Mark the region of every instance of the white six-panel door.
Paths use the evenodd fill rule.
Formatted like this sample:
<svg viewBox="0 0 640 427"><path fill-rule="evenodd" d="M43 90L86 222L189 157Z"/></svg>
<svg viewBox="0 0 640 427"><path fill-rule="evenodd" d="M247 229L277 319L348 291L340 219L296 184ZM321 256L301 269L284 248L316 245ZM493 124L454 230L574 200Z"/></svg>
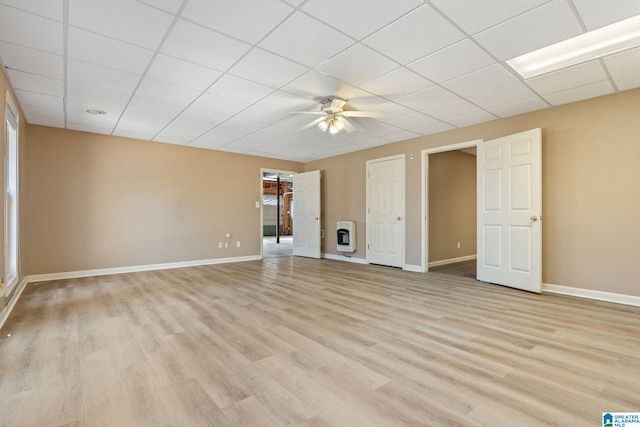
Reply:
<svg viewBox="0 0 640 427"><path fill-rule="evenodd" d="M396 156L367 162L367 259L369 263L398 267L404 267L404 156Z"/></svg>
<svg viewBox="0 0 640 427"><path fill-rule="evenodd" d="M478 280L499 284L534 292L541 292L542 189L541 174L541 129L534 129L525 132L479 143L477 147L477 178L478 218L477 237L478 243L477 276Z"/></svg>
<svg viewBox="0 0 640 427"><path fill-rule="evenodd" d="M293 221L294 225L293 240L293 255L315 258L321 258L321 199L320 194L321 178L320 171L310 171L312 172L299 173L293 175Z"/></svg>

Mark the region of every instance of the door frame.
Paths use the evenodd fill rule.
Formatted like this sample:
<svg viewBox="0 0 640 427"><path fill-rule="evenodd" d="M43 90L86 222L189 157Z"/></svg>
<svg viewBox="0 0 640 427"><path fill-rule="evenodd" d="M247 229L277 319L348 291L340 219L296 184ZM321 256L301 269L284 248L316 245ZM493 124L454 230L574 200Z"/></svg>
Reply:
<svg viewBox="0 0 640 427"><path fill-rule="evenodd" d="M429 199L428 194L429 184L428 180L429 174L429 155L443 152L454 151L475 147L484 139L478 139L469 141L457 143L436 147L421 150L421 172L422 176L421 183L422 210L421 215L421 259L420 272L428 272L428 246L429 238L428 234L429 226Z"/></svg>
<svg viewBox="0 0 640 427"><path fill-rule="evenodd" d="M401 226L403 242L402 253L402 269L407 270L406 259L406 179L406 154L399 154L376 159L367 160L365 169L366 197L365 204L366 226L366 243L366 261L368 265L370 262L369 258L370 246L370 229L371 225L369 221L369 203L370 199L369 182L369 167L371 163L393 160L402 160L402 173L403 177L402 190L402 211L401 215L402 219L402 224Z"/></svg>
<svg viewBox="0 0 640 427"><path fill-rule="evenodd" d="M294 175L300 172L281 170L270 168L260 168L260 176L259 183L260 187L259 193L260 197L259 202L259 226L260 234L259 232L260 245L259 243L260 251L260 259L263 259L264 239L264 221L263 214L264 216L263 207L263 185L264 173L269 173ZM295 232L295 223L294 225L292 235L292 237Z"/></svg>

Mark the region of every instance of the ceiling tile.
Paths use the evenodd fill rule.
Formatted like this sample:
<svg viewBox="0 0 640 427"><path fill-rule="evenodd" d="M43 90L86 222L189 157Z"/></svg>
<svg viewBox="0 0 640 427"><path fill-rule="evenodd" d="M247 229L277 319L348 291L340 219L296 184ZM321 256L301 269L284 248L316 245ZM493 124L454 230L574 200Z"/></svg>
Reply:
<svg viewBox="0 0 640 427"><path fill-rule="evenodd" d="M483 108L488 109L510 104L535 98L538 96L530 90L527 86L521 83L516 83L470 97L469 100Z"/></svg>
<svg viewBox="0 0 640 427"><path fill-rule="evenodd" d="M613 88L608 80L594 83L557 92L551 93L544 96L547 101L553 105L557 105L569 103L604 95L615 92Z"/></svg>
<svg viewBox="0 0 640 427"><path fill-rule="evenodd" d="M462 33L428 5L424 5L364 40L364 43L403 64L410 62L443 48L465 37Z"/></svg>
<svg viewBox="0 0 640 427"><path fill-rule="evenodd" d="M153 99L138 96L134 96L131 100L127 107L127 111L131 111L143 113L153 116L158 120L167 123L169 122L184 110L184 105L178 104L172 102Z"/></svg>
<svg viewBox="0 0 640 427"><path fill-rule="evenodd" d="M272 124L284 119L290 115L286 112L281 110L276 110L262 107L257 104L254 104L236 115L234 118L260 123L267 125Z"/></svg>
<svg viewBox="0 0 640 427"><path fill-rule="evenodd" d="M15 70L27 72L27 73L40 75L57 79L63 79L64 75L64 64L62 56L42 51L0 41L0 58L5 66Z"/></svg>
<svg viewBox="0 0 640 427"><path fill-rule="evenodd" d="M517 78L500 65L496 64L485 68L445 82L442 85L462 97L469 97L484 92L496 89L500 87L519 82Z"/></svg>
<svg viewBox="0 0 640 427"><path fill-rule="evenodd" d="M640 48L636 48L604 58L605 65L612 76L621 76L640 72Z"/></svg>
<svg viewBox="0 0 640 427"><path fill-rule="evenodd" d="M153 7L159 8L173 14L177 13L184 1L182 0L136 0L146 4Z"/></svg>
<svg viewBox="0 0 640 427"><path fill-rule="evenodd" d="M398 68L397 64L369 48L358 43L344 52L317 67L319 71L323 72L337 79L353 85L357 85L367 82Z"/></svg>
<svg viewBox="0 0 640 427"><path fill-rule="evenodd" d="M268 85L275 88L278 88L290 82L309 70L305 67L261 49L253 49L237 64L230 70L230 73L243 78Z"/></svg>
<svg viewBox="0 0 640 427"><path fill-rule="evenodd" d="M499 117L506 117L526 113L532 111L538 110L549 107L548 103L538 97L518 102L511 104L490 108L489 111Z"/></svg>
<svg viewBox="0 0 640 427"><path fill-rule="evenodd" d="M322 23L304 14L296 13L266 37L258 46L310 67L314 67L321 62L337 54L353 44L353 40Z"/></svg>
<svg viewBox="0 0 640 427"><path fill-rule="evenodd" d="M439 83L481 69L494 63L494 61L485 51L480 48L471 40L465 39L441 50L409 64L408 67L435 82Z"/></svg>
<svg viewBox="0 0 640 427"><path fill-rule="evenodd" d="M256 122L235 118L231 118L220 125L215 129L225 129L231 135L235 135L237 138L235 139L246 136L266 126L262 123Z"/></svg>
<svg viewBox="0 0 640 427"><path fill-rule="evenodd" d="M305 110L317 105L317 102L313 100L309 100L283 91L276 91L259 101L254 105L269 109L282 111L288 114L293 111L300 111Z"/></svg>
<svg viewBox="0 0 640 427"><path fill-rule="evenodd" d="M589 0L572 0L588 30L591 30L640 14L640 2L636 0L619 0L608 2Z"/></svg>
<svg viewBox="0 0 640 427"><path fill-rule="evenodd" d="M59 55L63 55L63 27L62 23L38 16L9 7L0 4L0 40L31 48L40 50Z"/></svg>
<svg viewBox="0 0 640 427"><path fill-rule="evenodd" d="M162 52L172 56L214 69L222 71L226 70L245 54L250 49L249 45L190 22L181 19L176 24L162 47Z"/></svg>
<svg viewBox="0 0 640 427"><path fill-rule="evenodd" d="M475 35L474 39L500 60L506 60L514 57L563 40L582 33L580 25L566 1L562 0L555 0L510 20L504 22Z"/></svg>
<svg viewBox="0 0 640 427"><path fill-rule="evenodd" d="M121 109L126 105L130 98L128 94L93 87L74 83L68 83L67 88L67 99L71 99L86 102L95 105L101 104L102 105L115 107Z"/></svg>
<svg viewBox="0 0 640 427"><path fill-rule="evenodd" d="M183 17L239 39L254 44L264 37L275 26L287 17L294 9L276 0L247 0L239 1L217 0L190 0L182 14Z"/></svg>
<svg viewBox="0 0 640 427"><path fill-rule="evenodd" d="M182 120L188 121L208 124L211 128L218 125L228 119L231 116L216 113L192 107L189 107L180 114L179 119Z"/></svg>
<svg viewBox="0 0 640 427"><path fill-rule="evenodd" d="M413 113L413 114L389 121L393 125L406 130L419 132L425 125L433 124L433 123L439 121L432 117L427 116L421 113Z"/></svg>
<svg viewBox="0 0 640 427"><path fill-rule="evenodd" d="M232 116L245 109L251 104L248 103L207 93L203 93L191 106L192 107L219 114L222 114L228 116Z"/></svg>
<svg viewBox="0 0 640 427"><path fill-rule="evenodd" d="M202 91L206 89L222 75L220 71L215 70L162 54L159 54L154 60L146 75L148 77L160 81L196 90Z"/></svg>
<svg viewBox="0 0 640 427"><path fill-rule="evenodd" d="M480 108L465 100L460 100L446 104L424 111L425 114L441 120L449 122L449 119L465 116L477 113L481 111Z"/></svg>
<svg viewBox="0 0 640 427"><path fill-rule="evenodd" d="M111 38L97 34L73 27L69 27L68 32L68 57L77 60L135 74L142 75L146 69L153 55L152 51Z"/></svg>
<svg viewBox="0 0 640 427"><path fill-rule="evenodd" d="M486 111L479 111L467 115L448 119L447 121L453 125L457 127L462 127L469 126L480 123L486 122L497 119L496 116Z"/></svg>
<svg viewBox="0 0 640 427"><path fill-rule="evenodd" d="M108 128L96 127L87 125L79 124L69 120L67 124L67 128L73 130L98 134L110 135L113 128Z"/></svg>
<svg viewBox="0 0 640 427"><path fill-rule="evenodd" d="M318 102L329 97L334 95L342 98L346 98L346 92L355 88L330 76L311 70L285 86L281 89L287 92L309 100L314 100Z"/></svg>
<svg viewBox="0 0 640 427"><path fill-rule="evenodd" d="M63 21L63 0L2 0L0 3L19 9L61 22Z"/></svg>
<svg viewBox="0 0 640 427"><path fill-rule="evenodd" d="M60 111L64 111L63 98L58 96L54 96L22 90L15 89L14 91L18 99L19 104L23 106L27 105L39 108L55 110Z"/></svg>
<svg viewBox="0 0 640 427"><path fill-rule="evenodd" d="M362 88L370 92L388 99L395 99L399 97L404 96L417 91L425 89L433 85L433 83L425 78L414 72L405 68L399 68L393 71L361 85Z"/></svg>
<svg viewBox="0 0 640 427"><path fill-rule="evenodd" d="M158 142L184 146L189 144L189 140L184 139L180 138L174 138L157 135L153 137L153 141Z"/></svg>
<svg viewBox="0 0 640 427"><path fill-rule="evenodd" d="M13 70L7 70L7 72L12 88L16 90L22 89L22 90L59 97L64 97L64 82L61 80L35 75Z"/></svg>
<svg viewBox="0 0 640 427"><path fill-rule="evenodd" d="M154 135L152 134L145 134L140 132L136 132L119 130L115 130L112 134L115 136L145 140L150 140L152 139Z"/></svg>
<svg viewBox="0 0 640 427"><path fill-rule="evenodd" d="M571 88L606 80L607 76L600 62L596 60L567 69L542 76L526 80L525 83L538 93L543 95L564 90Z"/></svg>
<svg viewBox="0 0 640 427"><path fill-rule="evenodd" d="M25 115L26 121L30 124L62 128L64 128L65 123L63 111L51 110L26 105L21 107Z"/></svg>
<svg viewBox="0 0 640 427"><path fill-rule="evenodd" d="M384 113L384 121L393 121L397 119L418 114L413 110L401 105L394 102L387 102L371 109L374 111L378 111Z"/></svg>
<svg viewBox="0 0 640 427"><path fill-rule="evenodd" d="M361 39L402 16L423 3L418 0L395 0L391 2L373 2L369 0L351 0L346 2L341 0L312 0L303 6L303 10L343 32L357 39Z"/></svg>
<svg viewBox="0 0 640 427"><path fill-rule="evenodd" d="M151 99L155 99L174 103L180 105L186 106L192 103L201 93L200 91L179 86L146 77L141 83L136 91L136 95Z"/></svg>
<svg viewBox="0 0 640 427"><path fill-rule="evenodd" d="M156 115L130 110L126 110L118 122L116 130L120 131L141 133L144 134L155 135L163 129L168 123L167 119L160 118Z"/></svg>
<svg viewBox="0 0 640 427"><path fill-rule="evenodd" d="M67 77L69 82L77 83L123 93L132 93L141 78L137 75L131 74L116 70L71 59L69 59L67 67Z"/></svg>
<svg viewBox="0 0 640 427"><path fill-rule="evenodd" d="M445 104L457 101L460 98L454 94L438 86L435 86L398 99L395 102L418 111L423 111Z"/></svg>
<svg viewBox="0 0 640 427"><path fill-rule="evenodd" d="M480 2L476 1L460 0L430 0L436 7L454 21L469 34L473 34L498 24L549 1L550 0L484 0Z"/></svg>
<svg viewBox="0 0 640 427"><path fill-rule="evenodd" d="M253 103L273 92L274 88L244 79L227 74L225 74L217 81L215 83L207 92L213 95L217 95L226 98L237 100L246 103Z"/></svg>
<svg viewBox="0 0 640 427"><path fill-rule="evenodd" d="M640 72L636 73L620 76L614 77L614 82L619 90L623 91L640 87Z"/></svg>
<svg viewBox="0 0 640 427"><path fill-rule="evenodd" d="M212 125L198 121L192 121L181 118L177 118L165 127L157 136L160 138L170 138L190 141L204 134L214 126Z"/></svg>
<svg viewBox="0 0 640 427"><path fill-rule="evenodd" d="M153 50L157 49L165 34L173 20L173 16L167 13L132 0L69 0L69 24L81 28Z"/></svg>

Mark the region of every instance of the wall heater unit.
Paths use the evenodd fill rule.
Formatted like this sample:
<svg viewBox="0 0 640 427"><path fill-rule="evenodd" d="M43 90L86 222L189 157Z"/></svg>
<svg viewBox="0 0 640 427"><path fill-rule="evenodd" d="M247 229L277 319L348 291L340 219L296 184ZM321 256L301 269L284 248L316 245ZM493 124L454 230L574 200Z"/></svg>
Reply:
<svg viewBox="0 0 640 427"><path fill-rule="evenodd" d="M337 250L341 252L355 252L356 248L356 226L355 222L351 221L337 221Z"/></svg>

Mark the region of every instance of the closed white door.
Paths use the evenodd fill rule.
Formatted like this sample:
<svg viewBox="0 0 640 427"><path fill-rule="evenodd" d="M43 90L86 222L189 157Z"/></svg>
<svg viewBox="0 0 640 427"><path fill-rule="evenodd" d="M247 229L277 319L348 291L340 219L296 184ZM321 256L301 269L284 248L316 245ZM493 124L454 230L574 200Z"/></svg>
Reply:
<svg viewBox="0 0 640 427"><path fill-rule="evenodd" d="M478 246L477 273L478 280L541 293L542 226L541 129L535 129L525 132L479 143L477 147Z"/></svg>
<svg viewBox="0 0 640 427"><path fill-rule="evenodd" d="M367 162L367 259L369 263L398 267L404 267L404 156L396 156Z"/></svg>
<svg viewBox="0 0 640 427"><path fill-rule="evenodd" d="M320 171L312 171L293 175L293 221L294 225L293 240L293 255L315 258L321 258L321 222L320 224L321 210L320 183L321 178Z"/></svg>

